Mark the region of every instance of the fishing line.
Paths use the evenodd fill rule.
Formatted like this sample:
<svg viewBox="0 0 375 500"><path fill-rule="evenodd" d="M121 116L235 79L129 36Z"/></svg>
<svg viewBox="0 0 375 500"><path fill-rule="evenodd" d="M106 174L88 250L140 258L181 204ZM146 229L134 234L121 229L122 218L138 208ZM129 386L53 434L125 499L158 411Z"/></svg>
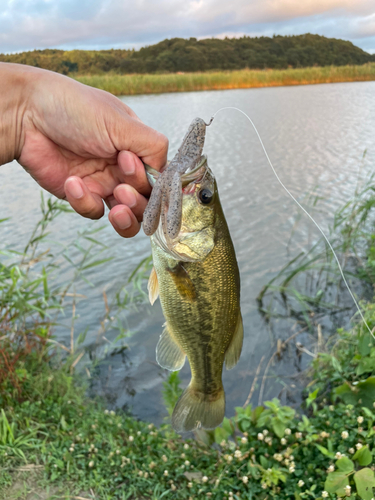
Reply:
<svg viewBox="0 0 375 500"><path fill-rule="evenodd" d="M293 195L282 182L277 173L269 157L265 147L258 131L255 125L249 116L245 112L238 108L231 106L226 106L228 107L223 107L216 111L207 125L211 124L217 114L224 110L232 109L237 111L244 115L248 119L252 126L259 140L264 153L271 168L278 181L283 188L292 199L298 206L309 218L314 224L320 232L327 243L334 256L343 280L350 295L353 300L356 307L361 317L363 322L366 326L369 332L375 341L375 335L374 335L365 319L356 299L353 294L346 279L342 268L338 258L329 240L319 225L314 219L307 211L297 200Z"/></svg>

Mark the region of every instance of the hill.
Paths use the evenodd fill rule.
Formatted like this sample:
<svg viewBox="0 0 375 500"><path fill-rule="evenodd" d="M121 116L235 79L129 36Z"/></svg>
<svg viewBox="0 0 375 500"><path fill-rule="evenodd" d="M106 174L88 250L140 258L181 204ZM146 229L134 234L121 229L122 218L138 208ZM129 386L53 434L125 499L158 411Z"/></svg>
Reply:
<svg viewBox="0 0 375 500"><path fill-rule="evenodd" d="M218 70L261 69L271 68L280 69L291 67L298 68L317 66L327 66L360 65L370 62L375 62L375 55L371 55L347 41L327 38L319 35L306 34L297 36L250 37L218 39L214 38L198 40L194 38L186 39L179 38L167 39L156 44L137 50L112 50L92 51L78 50L66 51L54 49L40 50L7 55L0 53L0 61L26 64L52 70L65 74L100 74L111 72L120 74L143 73L154 73L197 72Z"/></svg>

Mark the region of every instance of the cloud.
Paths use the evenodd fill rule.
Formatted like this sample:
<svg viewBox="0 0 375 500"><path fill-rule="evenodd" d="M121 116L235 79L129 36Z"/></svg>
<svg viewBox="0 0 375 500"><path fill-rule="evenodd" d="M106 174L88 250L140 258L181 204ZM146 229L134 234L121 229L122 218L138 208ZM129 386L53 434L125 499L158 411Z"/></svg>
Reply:
<svg viewBox="0 0 375 500"><path fill-rule="evenodd" d="M172 37L196 37L223 36L227 34L232 36L247 35L297 34L309 32L327 36L352 40L371 51L375 51L375 18L373 4L374 0L230 0L135 0L15 0L0 0L0 52L12 52L37 48L83 48L138 47Z"/></svg>

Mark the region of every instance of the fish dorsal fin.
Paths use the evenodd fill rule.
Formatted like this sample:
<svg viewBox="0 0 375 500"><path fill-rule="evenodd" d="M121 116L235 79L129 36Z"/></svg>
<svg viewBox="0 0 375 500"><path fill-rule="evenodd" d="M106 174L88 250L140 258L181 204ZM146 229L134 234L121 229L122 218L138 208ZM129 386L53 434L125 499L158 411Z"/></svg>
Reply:
<svg viewBox="0 0 375 500"><path fill-rule="evenodd" d="M150 275L147 288L149 293L149 298L151 305L153 305L159 295L159 287L157 275L154 267L153 267Z"/></svg>
<svg viewBox="0 0 375 500"><path fill-rule="evenodd" d="M168 329L168 324L163 331L158 342L156 349L156 359L158 363L161 367L171 371L176 371L180 370L183 366L185 362L186 355L185 354L175 339L173 338Z"/></svg>
<svg viewBox="0 0 375 500"><path fill-rule="evenodd" d="M243 340L243 325L242 320L241 313L239 313L236 329L230 344L225 354L225 361L226 369L229 370L233 368L237 363L240 357L242 348Z"/></svg>

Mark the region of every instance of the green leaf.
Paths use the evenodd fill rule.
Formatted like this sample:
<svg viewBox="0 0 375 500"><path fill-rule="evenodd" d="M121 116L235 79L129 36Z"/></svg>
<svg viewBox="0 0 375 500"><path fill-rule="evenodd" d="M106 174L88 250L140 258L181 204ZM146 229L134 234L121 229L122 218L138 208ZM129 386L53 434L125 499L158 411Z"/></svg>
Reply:
<svg viewBox="0 0 375 500"><path fill-rule="evenodd" d="M263 468L267 469L268 467L268 461L263 455L261 456L260 457L260 462Z"/></svg>
<svg viewBox="0 0 375 500"><path fill-rule="evenodd" d="M370 468L365 468L358 471L354 474L354 479L356 486L358 495L364 500L370 500L373 498L373 494L372 489L375 485L374 473Z"/></svg>
<svg viewBox="0 0 375 500"><path fill-rule="evenodd" d="M358 461L361 466L365 466L369 465L372 461L372 454L369 449L367 445L359 449L352 458L354 459L352 460L358 460Z"/></svg>
<svg viewBox="0 0 375 500"><path fill-rule="evenodd" d="M330 458L334 458L335 454L332 452L331 452L326 448L318 444L315 444L315 445L322 454Z"/></svg>
<svg viewBox="0 0 375 500"><path fill-rule="evenodd" d="M340 471L336 471L329 474L328 474L327 478L325 482L324 488L327 492L332 493L341 493L345 487L349 484L348 479L345 473Z"/></svg>
<svg viewBox="0 0 375 500"><path fill-rule="evenodd" d="M274 431L276 435L280 438L282 438L284 435L286 427L287 427L285 423L284 423L277 417L276 417L272 419L271 423Z"/></svg>
<svg viewBox="0 0 375 500"><path fill-rule="evenodd" d="M347 474L351 473L354 469L354 464L350 459L346 457L343 457L338 460L337 459L336 465L339 470Z"/></svg>
<svg viewBox="0 0 375 500"><path fill-rule="evenodd" d="M335 389L335 394L341 398L346 404L356 404L360 399L363 405L369 408L372 408L373 401L375 400L375 376L370 377L354 386L353 389L346 383L343 384Z"/></svg>
<svg viewBox="0 0 375 500"><path fill-rule="evenodd" d="M373 341L371 336L369 332L365 331L362 335L359 336L358 343L358 349L359 353L363 356L367 356L371 352L371 348L373 345Z"/></svg>
<svg viewBox="0 0 375 500"><path fill-rule="evenodd" d="M222 428L230 435L232 434L234 429L232 424L231 420L225 417L222 424Z"/></svg>

